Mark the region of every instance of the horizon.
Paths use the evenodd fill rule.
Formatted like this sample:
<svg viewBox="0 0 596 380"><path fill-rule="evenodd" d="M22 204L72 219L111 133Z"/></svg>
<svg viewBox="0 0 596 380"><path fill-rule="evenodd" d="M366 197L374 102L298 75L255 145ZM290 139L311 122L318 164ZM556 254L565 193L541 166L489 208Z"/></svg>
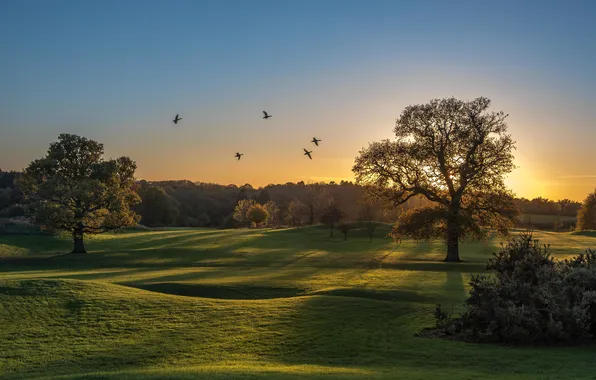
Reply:
<svg viewBox="0 0 596 380"><path fill-rule="evenodd" d="M371 142L393 137L394 121L406 106L452 95L465 101L484 95L492 100L491 110L507 112L509 132L517 143L516 169L505 181L517 197L583 200L596 186L596 165L590 154L596 133L593 101L596 82L596 27L591 20L596 4L588 1L479 4L467 0L449 4L431 0L414 4L382 1L370 4L363 1L241 2L142 1L81 3L71 0L46 3L39 1L4 1L0 8L0 46L9 54L0 63L0 72L8 73L0 87L0 169L19 171L44 154L60 132L77 134L104 143L106 157L129 156L138 164L136 178L151 181L186 179L195 182L263 186L272 183L354 180L351 170L357 153ZM314 151L312 161L302 155L303 147ZM170 121L178 112L183 119L177 126ZM321 147L310 143L312 137L322 138ZM268 120L261 119L263 109L274 116ZM237 151L245 154L239 162L232 157ZM430 5L436 12L425 12Z"/></svg>

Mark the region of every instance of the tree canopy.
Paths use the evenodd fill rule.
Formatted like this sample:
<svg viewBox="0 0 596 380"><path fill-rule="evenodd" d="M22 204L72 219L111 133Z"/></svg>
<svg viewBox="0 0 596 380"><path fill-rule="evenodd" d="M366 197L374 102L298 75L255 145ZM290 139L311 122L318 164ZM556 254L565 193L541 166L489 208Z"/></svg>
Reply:
<svg viewBox="0 0 596 380"><path fill-rule="evenodd" d="M394 206L398 206L417 196L422 196L433 203L403 213L394 227L393 234L396 238L407 237L426 239L441 236L447 240L447 252L446 261L460 261L458 245L459 239L465 236L483 237L489 227L505 234L515 221L517 210L513 203L513 195L504 184L504 176L514 169L512 152L515 148L515 143L507 132L506 115L502 112L488 112L491 100L482 97L469 101L463 101L455 98L435 99L426 104L407 106L397 120L394 130L396 141L386 140L370 144L368 148L361 150L353 168L357 183L365 185L371 194Z"/></svg>
<svg viewBox="0 0 596 380"><path fill-rule="evenodd" d="M245 225L249 228L251 224L251 221L248 216L248 212L251 207L258 204L255 200L251 199L240 199L237 204L234 210L233 218L241 224Z"/></svg>
<svg viewBox="0 0 596 380"><path fill-rule="evenodd" d="M579 211L578 210L577 219L576 230L580 231L585 230L596 230L596 190L589 194L583 202Z"/></svg>
<svg viewBox="0 0 596 380"><path fill-rule="evenodd" d="M26 168L20 181L24 193L32 211L35 221L46 229L54 231L67 231L72 233L74 242L73 253L86 253L83 238L85 234L95 234L136 224L140 218L131 208L141 200L134 190L136 163L127 157L106 160L102 158L104 152L102 144L86 138L71 134L60 134L57 142L51 143L45 157L35 160Z"/></svg>
<svg viewBox="0 0 596 380"><path fill-rule="evenodd" d="M257 227L263 223L267 221L269 215L268 212L263 205L257 203L251 206L247 211L247 219Z"/></svg>
<svg viewBox="0 0 596 380"><path fill-rule="evenodd" d="M334 199L330 199L328 205L323 209L321 217L321 221L330 228L330 237L334 237L333 236L334 227L346 216L339 203L339 202Z"/></svg>

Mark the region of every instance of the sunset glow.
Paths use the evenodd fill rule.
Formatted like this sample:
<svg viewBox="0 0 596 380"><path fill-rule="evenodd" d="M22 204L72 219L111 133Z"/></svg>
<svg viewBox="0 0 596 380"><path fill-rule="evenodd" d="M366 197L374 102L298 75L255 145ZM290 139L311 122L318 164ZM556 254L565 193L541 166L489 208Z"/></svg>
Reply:
<svg viewBox="0 0 596 380"><path fill-rule="evenodd" d="M508 112L509 131L517 142L516 161L519 166L506 181L518 196L581 199L596 186L596 165L593 157L596 111L592 101L596 84L596 32L589 16L594 7L590 2L541 4L541 12L535 13L532 3L502 2L491 4L461 3L453 6L434 1L435 12L429 18L423 5L379 1L371 5L361 1L256 2L253 7L236 2L235 11L219 3L178 2L167 12L178 16L163 18L166 2L26 2L8 1L1 6L0 17L4 55L0 67L5 76L0 87L0 169L20 170L43 153L59 133L76 133L104 143L108 156L128 155L138 163L137 177L148 180L184 179L207 182L264 185L272 183L352 180L353 157L370 142L392 137L394 122L405 106L448 96L470 99L483 95L493 100L493 110ZM473 33L458 27L464 21L480 27ZM302 155L302 148L313 149L313 161ZM266 121L260 116L264 108L274 116ZM175 126L171 120L177 112L184 119ZM319 148L310 142L313 136L323 140ZM241 162L233 158L236 151L244 152Z"/></svg>

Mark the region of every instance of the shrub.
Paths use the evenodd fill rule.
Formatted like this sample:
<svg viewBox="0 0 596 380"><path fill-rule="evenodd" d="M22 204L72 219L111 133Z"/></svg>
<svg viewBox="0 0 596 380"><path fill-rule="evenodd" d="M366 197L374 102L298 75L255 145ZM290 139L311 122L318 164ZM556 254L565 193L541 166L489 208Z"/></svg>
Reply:
<svg viewBox="0 0 596 380"><path fill-rule="evenodd" d="M488 261L487 269L495 272L490 274L472 276L470 296L465 302L465 311L457 318L449 318L441 311L435 311L437 326L444 333L462 338L512 344L551 344L596 338L596 251L589 250L585 253L564 261L556 261L549 255L549 246L541 245L528 232L515 237Z"/></svg>
<svg viewBox="0 0 596 380"><path fill-rule="evenodd" d="M269 215L266 209L262 205L258 204L253 204L247 211L246 216L247 220L254 224L256 226L258 226L266 221Z"/></svg>

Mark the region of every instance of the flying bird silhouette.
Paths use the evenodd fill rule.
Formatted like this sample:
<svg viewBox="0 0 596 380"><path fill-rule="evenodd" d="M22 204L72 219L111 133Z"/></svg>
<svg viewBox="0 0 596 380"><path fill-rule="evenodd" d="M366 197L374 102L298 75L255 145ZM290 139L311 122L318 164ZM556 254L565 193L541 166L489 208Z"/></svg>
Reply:
<svg viewBox="0 0 596 380"><path fill-rule="evenodd" d="M312 159L311 155L312 151L307 151L307 150L303 148L305 153L304 154L304 155L308 155L308 156L312 161Z"/></svg>
<svg viewBox="0 0 596 380"><path fill-rule="evenodd" d="M177 122L183 119L179 117L179 115L178 113L173 121L175 125L176 124L179 123Z"/></svg>
<svg viewBox="0 0 596 380"><path fill-rule="evenodd" d="M238 161L240 160L242 155L243 155L245 154L236 153L235 157L237 157Z"/></svg>
<svg viewBox="0 0 596 380"><path fill-rule="evenodd" d="M273 116L271 115L270 115L265 111L263 111L264 116L263 117L264 119L268 119L269 118Z"/></svg>
<svg viewBox="0 0 596 380"><path fill-rule="evenodd" d="M317 143L323 140L317 139L315 138L317 137L313 137L313 140L310 142L313 142L316 146L320 145Z"/></svg>

